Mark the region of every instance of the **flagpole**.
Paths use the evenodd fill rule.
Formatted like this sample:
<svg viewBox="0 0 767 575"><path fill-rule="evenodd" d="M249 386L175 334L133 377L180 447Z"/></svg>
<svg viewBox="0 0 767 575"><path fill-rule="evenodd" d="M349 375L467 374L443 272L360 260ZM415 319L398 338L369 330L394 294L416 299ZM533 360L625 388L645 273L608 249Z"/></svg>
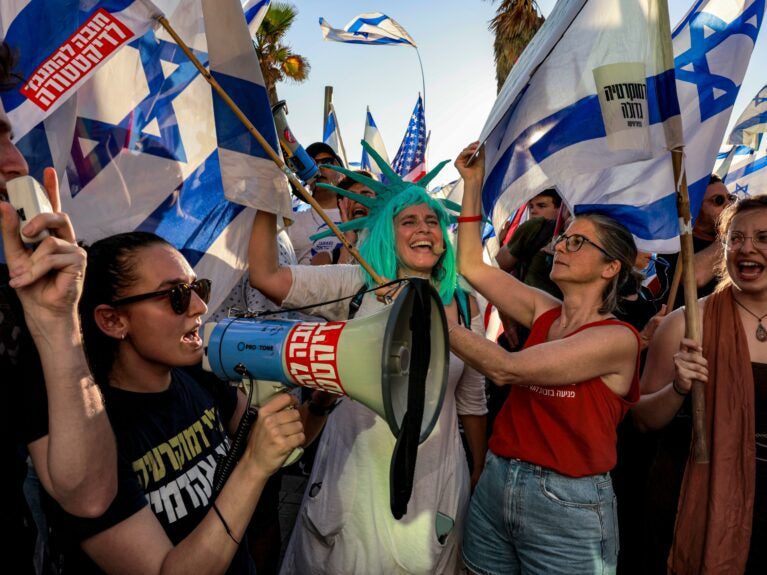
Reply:
<svg viewBox="0 0 767 575"><path fill-rule="evenodd" d="M424 115L425 117L426 103L426 96L425 81L425 77L424 70L421 58L420 53L417 46L414 46L417 55L421 73L422 77L423 104L424 110Z"/></svg>
<svg viewBox="0 0 767 575"><path fill-rule="evenodd" d="M694 254L690 205L684 162L684 152L682 147L677 147L671 152L677 199L677 208L680 221L680 239L681 247L680 256L682 267L685 307L685 337L694 340L699 345L702 341L700 310L697 300L697 287L694 266ZM694 436L694 455L696 463L709 463L709 454L706 430L705 382L694 379L692 389L692 408Z"/></svg>
<svg viewBox="0 0 767 575"><path fill-rule="evenodd" d="M243 124L262 147L267 154L287 177L290 182L306 202L310 204L327 225L377 284L381 285L385 283L381 277L360 254L356 248L316 201L281 158L214 78L175 31L164 16L158 16L157 20L173 39L201 74Z"/></svg>

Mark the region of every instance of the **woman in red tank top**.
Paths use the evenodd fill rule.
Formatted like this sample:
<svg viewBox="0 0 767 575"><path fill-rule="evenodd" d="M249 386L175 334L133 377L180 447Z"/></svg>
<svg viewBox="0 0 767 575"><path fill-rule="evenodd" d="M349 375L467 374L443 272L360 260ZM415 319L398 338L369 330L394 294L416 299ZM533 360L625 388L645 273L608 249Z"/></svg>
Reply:
<svg viewBox="0 0 767 575"><path fill-rule="evenodd" d="M563 293L563 301L523 284L506 273L483 262L479 221L472 217L480 214L484 163L483 152L470 167L466 162L477 149L476 143L464 149L455 164L464 180L464 194L458 234L458 259L461 275L502 313L532 330L524 349L512 354L456 325L449 327L452 351L497 384L514 386L495 422L487 462L470 507L464 537L464 560L471 571L482 574L531 572L560 573L614 573L618 553L616 505L609 472L616 462L616 427L639 396L638 375L639 336L633 328L612 316L622 293L635 293L640 276L632 269L637 250L630 232L606 215L579 215L554 242L555 255L550 276Z"/></svg>

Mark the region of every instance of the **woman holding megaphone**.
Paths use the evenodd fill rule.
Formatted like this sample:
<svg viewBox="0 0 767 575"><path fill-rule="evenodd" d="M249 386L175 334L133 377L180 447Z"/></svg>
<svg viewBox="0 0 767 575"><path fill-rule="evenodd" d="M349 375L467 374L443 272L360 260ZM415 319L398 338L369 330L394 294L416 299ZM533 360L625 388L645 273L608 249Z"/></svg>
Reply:
<svg viewBox="0 0 767 575"><path fill-rule="evenodd" d="M288 409L295 401L290 394L281 394L259 409L257 421L250 432L243 455L218 494L213 487L218 458L227 452L227 432L233 433L248 403L245 395L198 368L204 352L199 330L210 292L211 281L197 278L183 255L163 239L146 231L114 235L94 243L88 250L87 270L80 307L86 352L94 376L102 391L118 446L118 493L106 513L95 520L63 516L65 530L106 573L255 573L255 568L242 539L267 478L279 469L290 452L305 441L298 410ZM91 565L79 565L74 555L66 561L72 573L100 572Z"/></svg>
<svg viewBox="0 0 767 575"><path fill-rule="evenodd" d="M616 426L639 397L638 371L639 335L631 326L613 317L621 293L636 293L638 278L632 268L637 252L632 236L622 225L607 217L595 214L579 215L553 243L555 253L550 277L563 292L563 301L528 286L508 274L483 262L480 229L474 220L481 211L481 191L484 174L484 153L480 150L474 163L468 161L478 150L478 142L465 148L454 164L465 181L459 232L458 268L471 285L502 312L532 331L523 350L512 354L456 325L450 328L452 350L498 385L513 385L507 399L495 422L485 469L473 497L466 524L463 555L467 567L475 573L615 573L618 552L616 503L609 472L616 463Z"/></svg>
<svg viewBox="0 0 767 575"><path fill-rule="evenodd" d="M282 566L282 573L458 573L460 568L459 549L462 522L468 502L471 481L479 477L484 461L486 408L483 378L451 353L445 399L433 433L419 446L412 494L405 515L395 520L390 509L389 465L396 440L385 420L358 402L344 399L328 418L299 515ZM481 319L458 286L454 251L447 233L450 217L443 206L424 191L442 165L415 184L403 181L369 147L365 148L385 171L387 185L358 173L332 166L355 182L348 190L322 185L365 207L365 215L340 227L344 230L359 229L359 252L380 275L390 278L420 277L429 279L445 306L448 317L481 332ZM350 300L320 303L360 293L377 285L361 266L353 265L279 267L276 249L276 216L259 211L255 219L249 255L251 285L284 307L300 307L317 303L306 312L332 320L350 319ZM386 307L373 293L365 293L358 305L357 317L368 316ZM457 424L460 416L472 453L474 476L470 476ZM360 380L379 381L381 364L368 366L359 375Z"/></svg>

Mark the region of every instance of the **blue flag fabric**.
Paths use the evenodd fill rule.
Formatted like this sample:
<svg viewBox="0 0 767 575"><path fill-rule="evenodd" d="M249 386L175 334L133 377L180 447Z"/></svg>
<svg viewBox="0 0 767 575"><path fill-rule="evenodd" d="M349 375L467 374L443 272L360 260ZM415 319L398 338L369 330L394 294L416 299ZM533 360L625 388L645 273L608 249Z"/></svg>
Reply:
<svg viewBox="0 0 767 575"><path fill-rule="evenodd" d="M754 150L760 148L765 132L767 132L767 85L765 85L757 94L737 120L728 140L731 145L738 146L746 146Z"/></svg>
<svg viewBox="0 0 767 575"><path fill-rule="evenodd" d="M363 140L369 144L381 157L387 164L391 164L382 137L368 106L366 116ZM380 179L382 176L382 171L375 161L367 152L363 147L360 166L364 169L375 175Z"/></svg>
<svg viewBox="0 0 767 575"><path fill-rule="evenodd" d="M343 161L344 167L348 167L348 162L345 149L341 135L340 128L335 110L331 103L325 124L325 128L323 136L323 142L331 147L341 159Z"/></svg>
<svg viewBox="0 0 767 575"><path fill-rule="evenodd" d="M284 215L292 214L286 179L241 124L212 94L212 89L167 33L152 30L123 47L52 115L20 137L18 145L28 160L32 174L40 178L43 167L53 165L59 173L63 208L71 215L78 237L90 242L111 234L135 230L155 231L183 252L199 276L215 279L210 307L215 310L244 271L247 261L247 247L253 216L252 211L226 199L228 195L250 205L261 203ZM215 1L213 20L205 22L201 0L189 0L167 18L205 66L209 63L216 77L266 138L276 145L276 135L258 66L246 64L254 53L239 0ZM220 44L221 34L208 35L223 22L227 38ZM34 50L34 42L21 49Z"/></svg>
<svg viewBox="0 0 767 575"><path fill-rule="evenodd" d="M408 45L416 48L415 42L404 29L395 21L389 17L379 12L360 14L353 19L342 29L336 29L323 18L319 19L321 30L325 41L373 45Z"/></svg>
<svg viewBox="0 0 767 575"><path fill-rule="evenodd" d="M2 105L18 137L28 132L67 101L91 76L123 47L156 25L155 19L163 13L148 0L4 0L0 16L0 30L4 31L4 40L19 53L17 73L27 81L20 89L1 93Z"/></svg>
<svg viewBox="0 0 767 575"><path fill-rule="evenodd" d="M700 204L722 138L764 14L764 0L698 0L673 33L673 69L658 67L655 74L646 68L647 111L646 118L650 136L647 157L615 149L602 139L610 121L594 94L560 110L538 112L538 122L516 124L523 105L534 106L540 102L532 81L518 93L510 108L491 112L491 119L502 135L491 134L483 203L486 213L492 213L495 226L500 226L514 208L546 187L556 187L573 212L599 211L611 215L629 227L641 248L653 252L678 251L678 221L675 204L675 185L668 150L684 141L689 189L694 212ZM619 8L619 3L590 0L579 2L560 2L554 10L576 11L578 18L568 20L553 14L546 23L567 30L566 35L582 30L577 19L591 15L599 17ZM545 35L532 41L529 50L546 53L571 44L546 42ZM666 126L681 116L684 138L670 137ZM633 111L632 95L626 85L621 111ZM626 38L640 39L633 20L618 20L632 23L623 31ZM592 41L577 34L572 40ZM627 122L628 135L635 126ZM592 117L584 129L584 117ZM606 49L604 53L611 57L615 52ZM578 60L578 70L587 60ZM562 75L567 68L555 67ZM527 49L516 66L524 61ZM572 49L583 47L577 41Z"/></svg>
<svg viewBox="0 0 767 575"><path fill-rule="evenodd" d="M417 102L412 113L403 139L393 161L392 166L395 172L405 180L415 182L426 174L426 151L428 140L426 130L424 109L422 97L419 93Z"/></svg>

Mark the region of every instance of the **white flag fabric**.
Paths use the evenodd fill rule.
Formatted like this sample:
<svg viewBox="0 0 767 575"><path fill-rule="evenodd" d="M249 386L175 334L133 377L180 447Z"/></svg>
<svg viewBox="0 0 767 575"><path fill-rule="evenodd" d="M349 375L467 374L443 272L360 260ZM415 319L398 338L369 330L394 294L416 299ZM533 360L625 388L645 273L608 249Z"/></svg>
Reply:
<svg viewBox="0 0 767 575"><path fill-rule="evenodd" d="M574 214L597 211L613 216L630 228L641 249L654 252L674 252L679 250L674 178L669 154L664 153L652 159L620 165L602 143L587 137L580 130L557 135L560 130L548 128L548 123L557 118L555 113L544 117L541 123L548 131L541 137L531 133L532 145L513 141L503 149L505 159L491 153L486 188L483 192L483 203L488 213L494 206L493 221L498 226L521 201L528 199L546 187L556 187ZM763 17L765 0L699 0L673 31L674 70L647 77L648 95L652 84L663 85L661 92L676 92L684 130L687 175L691 204L695 214L699 207L736 97L748 64ZM557 158L563 154L549 154L550 150L568 152L570 147L583 146L587 152L593 144L595 162L610 158L613 166L572 165L564 158L564 170L558 170L558 164L541 164L550 156ZM672 117L673 108L650 107L650 125L654 128L662 119ZM613 3L604 6L600 5L599 13L617 9ZM552 132L558 137L552 142L540 145ZM594 0L589 0L578 17L583 17ZM530 89L520 97L520 107L530 95ZM505 118L506 123L515 123L517 113ZM507 163L507 170L497 169L502 158ZM559 3L556 8L568 8L572 3ZM567 140L566 134L572 134L575 144ZM594 96L586 101L597 106ZM549 97L537 95L546 103ZM575 29L576 20L568 33Z"/></svg>
<svg viewBox="0 0 767 575"><path fill-rule="evenodd" d="M370 111L370 107L367 107L363 140L369 144L379 155L390 166L390 162L383 139ZM375 175L380 179L382 175L382 171L376 162L367 152L363 147L361 162L361 168Z"/></svg>
<svg viewBox="0 0 767 575"><path fill-rule="evenodd" d="M198 71L164 30L150 31L124 47L57 112L19 139L18 146L29 160L31 173L39 178L44 166L55 165L60 176L63 207L72 217L78 237L90 242L115 233L138 230L155 232L175 245L188 259L198 276L214 280L210 309L217 309L245 269L253 211L226 200L224 193L250 197L283 214L292 214L285 177L263 157L263 151L221 102ZM187 0L168 11L168 20L204 64L210 63L214 75L268 140L277 147L276 134L258 66L248 62L253 49L239 0L219 0L213 3L213 21L204 22L201 0ZM227 43L219 46L215 27L225 24Z"/></svg>
<svg viewBox="0 0 767 575"><path fill-rule="evenodd" d="M242 0L243 11L247 22L249 31L251 36L255 36L270 6L271 0Z"/></svg>
<svg viewBox="0 0 767 575"><path fill-rule="evenodd" d="M21 89L2 93L2 104L17 137L27 133L51 114L78 90L90 76L126 45L157 24L156 19L163 13L149 0L4 0L0 9L0 36L19 53L18 73L26 80Z"/></svg>
<svg viewBox="0 0 767 575"><path fill-rule="evenodd" d="M740 198L767 193L767 140L763 140L761 147L755 150L747 146L737 145L727 152L720 153L718 159L721 163L716 170L717 174L722 178L729 191Z"/></svg>
<svg viewBox="0 0 767 575"><path fill-rule="evenodd" d="M330 104L328 115L326 119L323 137L323 142L331 147L343 162L345 168L349 165L347 158L345 149L341 135L340 128L336 113L333 105Z"/></svg>
<svg viewBox="0 0 767 575"><path fill-rule="evenodd" d="M764 134L767 130L767 85L765 85L757 94L737 120L728 140L728 143L734 146L740 145L749 147L753 150L758 149Z"/></svg>
<svg viewBox="0 0 767 575"><path fill-rule="evenodd" d="M375 45L408 45L416 48L415 42L401 25L389 17L379 12L360 14L353 19L342 29L333 28L331 24L321 17L319 21L324 40L348 43Z"/></svg>

